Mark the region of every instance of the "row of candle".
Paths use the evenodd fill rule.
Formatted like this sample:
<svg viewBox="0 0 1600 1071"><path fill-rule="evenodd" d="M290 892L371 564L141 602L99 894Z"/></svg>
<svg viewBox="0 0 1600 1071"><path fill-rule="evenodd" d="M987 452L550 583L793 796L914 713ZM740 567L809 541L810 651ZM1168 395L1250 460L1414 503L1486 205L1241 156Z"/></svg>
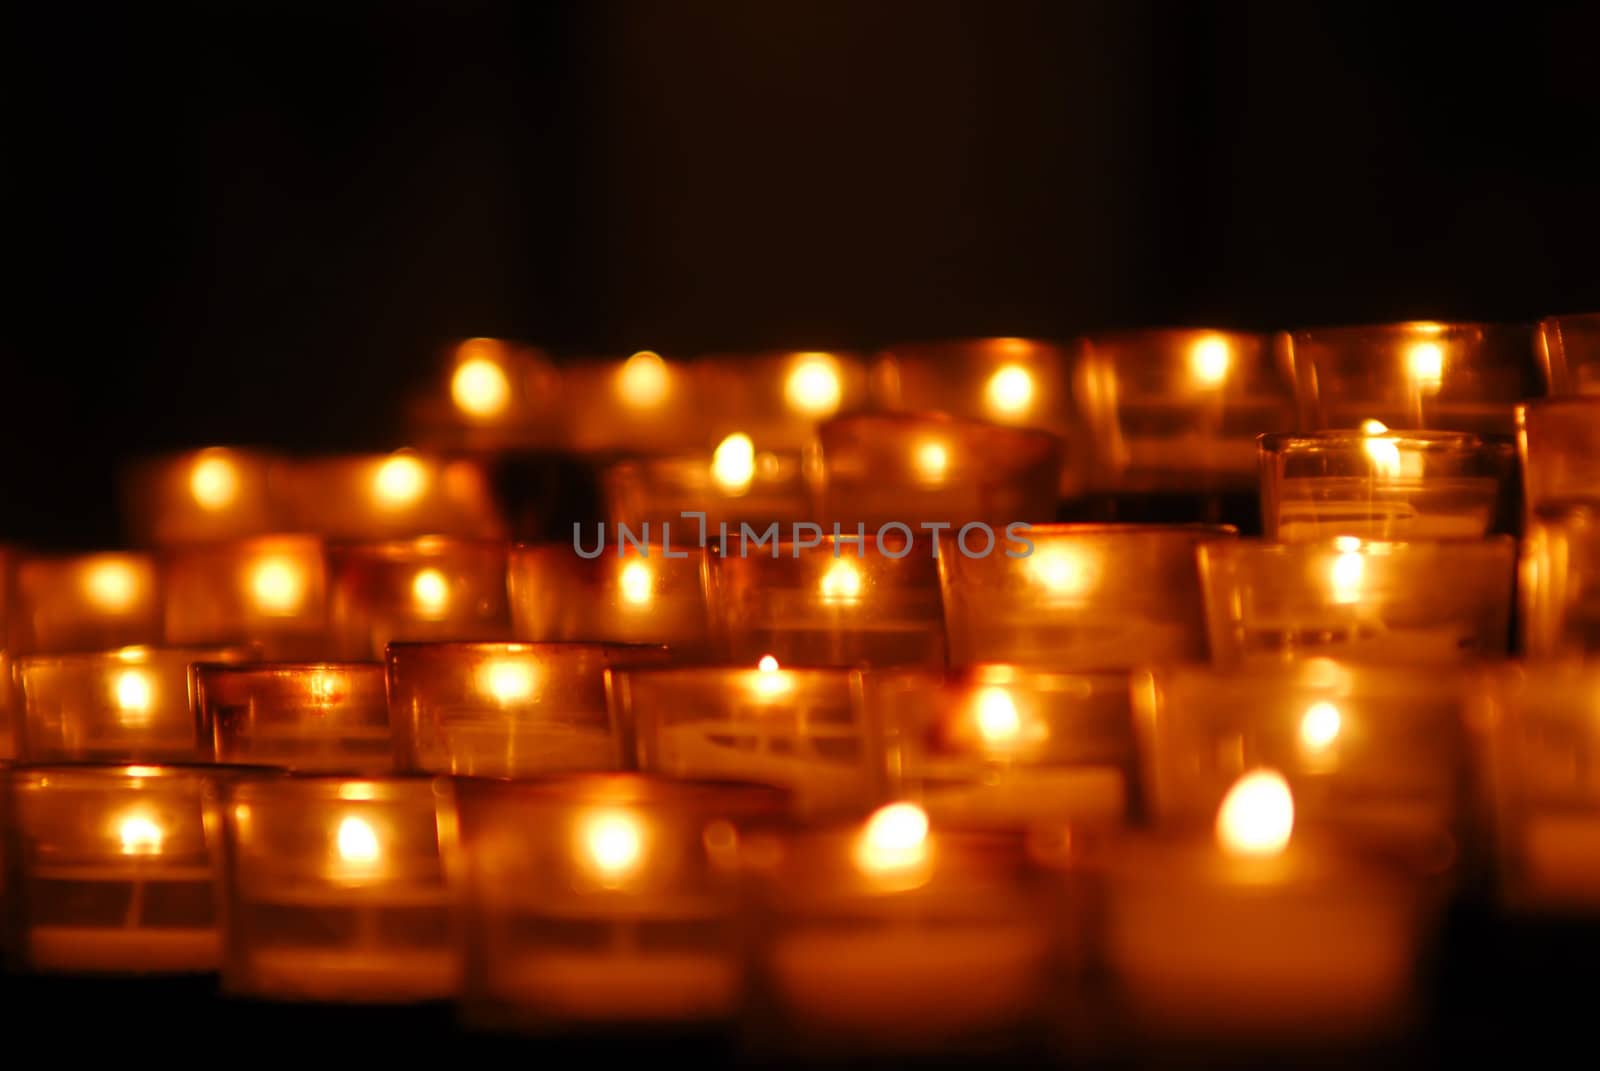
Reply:
<svg viewBox="0 0 1600 1071"><path fill-rule="evenodd" d="M1129 674L1085 674L992 665L961 674L641 666L597 649L448 645L391 651L385 704L379 666L199 666L196 701L225 765L25 764L7 774L8 900L15 954L32 971L221 971L230 992L274 999L385 1001L462 997L470 1014L494 1025L724 1022L772 1003L796 1036L903 1044L977 1037L1063 1014L1089 971L1107 971L1123 1009L1160 1032L1363 1032L1404 1022L1441 899L1477 867L1494 864L1508 907L1600 910L1600 876L1590 849L1600 832L1600 788L1589 778L1600 670L1502 664L1454 674L1307 659L1265 674L1182 667ZM487 755L553 758L550 769L616 771L627 749L566 746L596 733L594 692L610 691L612 745L630 743L645 774L598 772L525 781L407 775L472 765ZM387 754L372 741L388 720L398 747Z"/></svg>

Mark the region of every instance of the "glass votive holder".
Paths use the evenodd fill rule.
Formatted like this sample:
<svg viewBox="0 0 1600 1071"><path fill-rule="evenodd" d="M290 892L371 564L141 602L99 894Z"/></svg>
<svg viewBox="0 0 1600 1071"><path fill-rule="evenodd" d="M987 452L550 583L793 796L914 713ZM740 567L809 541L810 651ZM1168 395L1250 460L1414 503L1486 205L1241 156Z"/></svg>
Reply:
<svg viewBox="0 0 1600 1071"><path fill-rule="evenodd" d="M834 666L943 665L945 645L937 566L930 538L906 540L823 536L818 543L771 543L763 547L730 542L726 552L709 555L709 594L716 647L725 662L752 667L769 654L784 666Z"/></svg>
<svg viewBox="0 0 1600 1071"><path fill-rule="evenodd" d="M1403 542L1366 541L1348 536L1320 542L1276 543L1253 540L1218 541L1201 545L1198 551L1212 656L1218 664L1262 664L1309 655L1398 664L1444 664L1504 656L1508 648L1516 542L1509 537Z"/></svg>
<svg viewBox="0 0 1600 1071"><path fill-rule="evenodd" d="M487 475L481 463L466 459L422 455L406 449L387 455L334 456L285 462L275 476L285 503L287 530L316 534L335 541L362 542L437 536L489 540L504 538L507 530L494 499Z"/></svg>
<svg viewBox="0 0 1600 1071"><path fill-rule="evenodd" d="M1533 333L1526 324L1409 323L1305 329L1279 334L1277 342L1282 360L1293 373L1302 429L1355 428L1372 419L1391 427L1472 432L1487 437L1509 438L1515 431L1513 408L1518 401L1544 393L1544 378L1535 359Z"/></svg>
<svg viewBox="0 0 1600 1071"><path fill-rule="evenodd" d="M187 645L248 642L258 644L264 657L274 659L321 657L329 646L324 547L318 536L267 535L229 543L199 544L172 549L165 555L165 634L167 643Z"/></svg>
<svg viewBox="0 0 1600 1071"><path fill-rule="evenodd" d="M1172 328L1101 334L1084 340L1074 372L1074 397L1091 443L1090 508L1097 519L1109 521L1232 524L1249 533L1257 530L1255 440L1258 434L1292 429L1297 425L1293 389L1283 369L1276 363L1264 335L1206 329Z"/></svg>
<svg viewBox="0 0 1600 1071"><path fill-rule="evenodd" d="M623 741L613 730L607 704L605 676L608 667L666 662L669 652L664 646L554 642L550 643L441 643L391 644L387 656L391 723L397 759L402 769L473 776L522 777L568 772L609 771L632 766Z"/></svg>
<svg viewBox="0 0 1600 1071"><path fill-rule="evenodd" d="M163 635L161 584L156 559L150 554L135 552L107 552L55 557L24 558L17 565L17 596L10 647L16 653L99 650L126 645L160 643Z"/></svg>
<svg viewBox="0 0 1600 1071"><path fill-rule="evenodd" d="M1593 505L1571 505L1543 510L1530 518L1521 547L1518 594L1524 654L1534 660L1588 660L1600 652L1600 501Z"/></svg>
<svg viewBox="0 0 1600 1071"><path fill-rule="evenodd" d="M562 641L661 644L671 647L676 660L692 661L706 657L710 651L704 576L704 553L688 540L638 546L621 540L608 546L604 526L600 528L597 548L587 545L588 536L576 536L573 543L516 545L510 551L508 574L514 637L531 642Z"/></svg>
<svg viewBox="0 0 1600 1071"><path fill-rule="evenodd" d="M93 762L179 763L209 759L211 741L201 738L192 705L191 668L196 663L238 663L252 660L257 653L250 647L171 648L129 647L98 653L24 656L17 660L15 671L21 705L21 752L30 763Z"/></svg>
<svg viewBox="0 0 1600 1071"><path fill-rule="evenodd" d="M1600 746L1600 667L1569 661L1504 665L1487 672L1474 696L1473 724L1483 736L1481 752L1495 810L1501 903L1515 912L1592 917L1600 913L1600 766L1595 762Z"/></svg>
<svg viewBox="0 0 1600 1071"><path fill-rule="evenodd" d="M312 773L382 774L395 770L394 745L389 723L385 668L378 662L274 662L254 664L197 664L193 670L194 704L201 739L218 763L258 765Z"/></svg>
<svg viewBox="0 0 1600 1071"><path fill-rule="evenodd" d="M560 411L560 373L553 363L539 350L507 340L480 337L465 339L453 345L444 364L445 377L434 393L414 406L413 425L424 429L431 442L477 450L494 450L554 444Z"/></svg>
<svg viewBox="0 0 1600 1071"><path fill-rule="evenodd" d="M853 353L816 351L710 355L695 359L692 368L706 410L702 415L710 442L725 441L731 435L745 435L767 449L796 453L810 442L817 422L865 407L868 397L868 374L865 362Z"/></svg>
<svg viewBox="0 0 1600 1071"><path fill-rule="evenodd" d="M759 533L774 523L785 529L810 518L810 494L798 453L780 454L756 449L749 436L735 435L723 440L713 453L631 459L608 466L601 477L606 511L613 530L668 532L677 547L699 547L717 540L723 530L736 537L744 524Z"/></svg>
<svg viewBox="0 0 1600 1071"><path fill-rule="evenodd" d="M940 537L938 562L950 664L1013 663L1063 669L1111 669L1152 662L1206 659L1206 620L1195 555L1197 546L1212 540L1230 540L1237 534L1228 527L1193 525L1048 524L1013 529L991 552L977 557L959 538Z"/></svg>
<svg viewBox="0 0 1600 1071"><path fill-rule="evenodd" d="M591 359L566 364L561 370L566 449L585 454L632 453L658 453L702 449L715 442L715 432L707 426L706 413L718 409L717 401L705 397L698 378L686 363L666 359L652 351L640 351L625 359Z"/></svg>
<svg viewBox="0 0 1600 1071"><path fill-rule="evenodd" d="M746 993L737 854L744 828L772 821L788 808L783 792L768 787L669 781L628 774L600 774L538 782L458 781L459 857L452 856L465 905L466 965L462 1003L464 1019L475 1027L540 1032L581 1032L629 1027L649 1031L730 1031L743 1010Z"/></svg>
<svg viewBox="0 0 1600 1071"><path fill-rule="evenodd" d="M430 641L497 641L509 638L510 626L506 573L506 546L500 543L463 541L439 537L424 537L413 540L329 546L328 555L330 574L330 654L341 659L381 660L388 643Z"/></svg>
<svg viewBox="0 0 1600 1071"><path fill-rule="evenodd" d="M1056 949L1040 898L1042 890L1018 835L952 830L933 825L921 807L902 802L887 805L859 824L798 830L786 836L747 837L742 847L762 922L756 969L761 1000L752 1033L784 1059L841 1056L947 1057L1018 1051L1042 1029Z"/></svg>
<svg viewBox="0 0 1600 1071"><path fill-rule="evenodd" d="M1388 857L1418 875L1477 872L1484 860L1472 858L1483 842L1483 815L1477 806L1471 753L1462 718L1472 674L1437 668L1366 665L1314 658L1295 663L1237 671L1178 665L1139 674L1134 685L1134 708L1151 819L1161 829L1206 831L1225 797L1238 780L1259 767L1275 770L1293 793L1295 830L1313 831Z"/></svg>
<svg viewBox="0 0 1600 1071"><path fill-rule="evenodd" d="M885 768L892 797L916 802L943 828L966 829L1109 831L1139 820L1143 812L1130 706L1130 677L1126 671L1072 672L993 663L950 672L872 673L864 679L866 706L883 722Z"/></svg>
<svg viewBox="0 0 1600 1071"><path fill-rule="evenodd" d="M1544 365L1550 395L1590 394L1600 393L1600 312L1549 317L1541 320L1538 329L1538 354Z"/></svg>
<svg viewBox="0 0 1600 1071"><path fill-rule="evenodd" d="M880 726L861 702L859 674L843 669L788 669L769 658L747 667L691 667L613 671L609 675L613 719L620 735L634 740L639 769L670 778L772 785L787 790L797 811L808 816L862 813L883 799Z"/></svg>
<svg viewBox="0 0 1600 1071"><path fill-rule="evenodd" d="M1106 863L1101 974L1107 979L1112 1011L1136 1063L1253 1062L1259 1052L1270 1066L1302 1064L1339 1055L1370 1061L1403 1045L1422 1009L1423 960L1437 922L1437 907L1409 875L1313 831L1302 831L1296 819L1297 798L1277 772L1258 767L1237 781L1217 812L1214 830L1135 835L1117 843Z"/></svg>
<svg viewBox="0 0 1600 1071"><path fill-rule="evenodd" d="M878 408L906 412L940 412L967 419L1045 429L1067 436L1071 432L1073 415L1069 376L1072 357L1069 347L1053 342L1020 338L976 338L939 341L896 343L879 355L872 371L872 393Z"/></svg>
<svg viewBox="0 0 1600 1071"><path fill-rule="evenodd" d="M1316 541L1342 536L1376 539L1428 539L1485 536L1493 526L1505 475L1502 454L1467 432L1400 432L1372 429L1262 435L1260 442L1260 484L1263 531L1267 538L1287 542Z"/></svg>
<svg viewBox="0 0 1600 1071"><path fill-rule="evenodd" d="M1063 456L1062 439L1041 430L959 420L940 413L868 413L837 417L818 428L819 456L810 459L816 519L826 526L865 527L869 532L984 522L998 528L1015 523L1049 522L1055 518Z"/></svg>
<svg viewBox="0 0 1600 1071"><path fill-rule="evenodd" d="M270 474L275 462L271 457L252 451L215 447L147 461L129 469L121 486L126 532L137 546L156 546L240 539L274 530L278 522L278 508L271 491Z"/></svg>
<svg viewBox="0 0 1600 1071"><path fill-rule="evenodd" d="M219 791L223 887L224 891L222 985L227 994L265 1000L346 1003L417 1003L449 999L458 989L460 954L440 847L441 831L453 822L447 781L389 776L366 779L323 775L237 779Z"/></svg>
<svg viewBox="0 0 1600 1071"><path fill-rule="evenodd" d="M193 766L18 766L9 772L13 817L8 831L16 881L13 909L16 947L25 968L33 972L118 975L211 973L218 968L219 946L213 864L204 811L204 789L209 780L233 775L222 768Z"/></svg>
<svg viewBox="0 0 1600 1071"><path fill-rule="evenodd" d="M1573 503L1600 502L1600 397L1562 397L1525 402L1517 407L1518 442L1523 468L1523 485L1526 510L1529 515Z"/></svg>

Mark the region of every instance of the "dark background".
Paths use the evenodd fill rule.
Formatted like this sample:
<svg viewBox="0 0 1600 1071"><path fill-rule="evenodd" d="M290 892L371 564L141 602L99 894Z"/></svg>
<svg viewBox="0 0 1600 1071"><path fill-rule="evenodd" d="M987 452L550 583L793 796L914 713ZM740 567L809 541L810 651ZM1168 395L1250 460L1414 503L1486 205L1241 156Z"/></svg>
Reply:
<svg viewBox="0 0 1600 1071"><path fill-rule="evenodd" d="M1600 82L1592 69L1600 5L1096 2L808 2L297 4L11 6L6 13L11 285L0 478L0 537L73 545L115 542L115 464L136 455L195 443L271 443L298 449L399 446L401 400L438 375L441 343L471 333L526 338L563 353L868 344L909 336L1068 333L1097 326L1190 322L1258 327L1416 317L1522 318L1600 306Z"/></svg>

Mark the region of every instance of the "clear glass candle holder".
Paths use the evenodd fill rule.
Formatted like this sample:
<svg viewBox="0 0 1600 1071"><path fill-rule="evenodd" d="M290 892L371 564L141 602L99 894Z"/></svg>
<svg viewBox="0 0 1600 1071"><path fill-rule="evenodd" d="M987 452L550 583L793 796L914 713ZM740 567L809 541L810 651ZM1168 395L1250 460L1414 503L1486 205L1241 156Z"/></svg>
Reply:
<svg viewBox="0 0 1600 1071"><path fill-rule="evenodd" d="M510 627L506 574L505 544L424 537L413 540L329 547L331 656L355 660L379 660L390 642L447 641L497 641L509 639Z"/></svg>
<svg viewBox="0 0 1600 1071"><path fill-rule="evenodd" d="M1538 354L1544 366L1550 395L1600 394L1600 312L1547 317L1538 326Z"/></svg>
<svg viewBox="0 0 1600 1071"><path fill-rule="evenodd" d="M1600 913L1600 777L1595 760L1600 744L1600 667L1567 661L1524 665L1508 664L1486 672L1474 696L1472 723L1481 733L1485 776L1495 810L1501 901L1514 912L1592 917Z"/></svg>
<svg viewBox="0 0 1600 1071"><path fill-rule="evenodd" d="M480 337L461 340L450 347L443 369L444 378L429 395L416 401L411 408L411 423L431 444L447 448L490 451L554 445L559 439L561 406L560 371L540 350L507 340Z"/></svg>
<svg viewBox="0 0 1600 1071"><path fill-rule="evenodd" d="M1573 505L1543 510L1530 518L1521 547L1518 592L1523 648L1529 658L1543 661L1560 659L1587 660L1600 653L1600 502L1593 506Z"/></svg>
<svg viewBox="0 0 1600 1071"><path fill-rule="evenodd" d="M881 801L884 789L879 723L861 703L859 674L844 669L786 669L769 659L744 667L696 667L611 671L610 690L613 719L621 735L634 739L639 769L666 777L773 785L788 790L798 811L808 815L862 812Z"/></svg>
<svg viewBox="0 0 1600 1071"><path fill-rule="evenodd" d="M33 972L120 975L211 973L218 968L219 948L213 858L204 816L204 791L208 780L233 775L217 766L20 766L9 772L13 810L9 834L16 885L12 915L16 928L16 945L25 968Z"/></svg>
<svg viewBox="0 0 1600 1071"><path fill-rule="evenodd" d="M1280 775L1293 795L1295 829L1332 837L1385 857L1419 875L1475 872L1485 861L1474 857L1485 832L1462 713L1473 677L1470 670L1368 665L1309 658L1299 663L1234 671L1197 666L1172 667L1140 674L1134 685L1134 708L1152 822L1162 829L1207 832L1231 788L1253 769L1268 768Z"/></svg>
<svg viewBox="0 0 1600 1071"><path fill-rule="evenodd" d="M129 647L102 653L24 656L17 661L15 670L21 705L21 751L32 763L91 762L179 763L209 759L211 742L201 737L191 703L191 666L202 662L231 663L251 661L257 653L249 647L180 648Z"/></svg>
<svg viewBox="0 0 1600 1071"><path fill-rule="evenodd" d="M460 954L440 847L440 831L453 823L448 784L429 778L317 776L237 779L219 791L223 890L222 986L228 994L266 1000L347 1003L414 1003L449 999L458 989Z"/></svg>
<svg viewBox="0 0 1600 1071"><path fill-rule="evenodd" d="M853 353L812 351L709 355L697 359L691 366L707 408L702 415L712 442L726 441L728 436L745 435L767 449L796 453L811 440L816 423L840 413L862 409L867 402L868 375L865 361Z"/></svg>
<svg viewBox="0 0 1600 1071"><path fill-rule="evenodd" d="M482 464L468 459L423 455L405 449L392 454L333 456L285 462L274 475L285 504L287 530L317 534L335 541L364 542L435 536L489 540L505 538L507 532Z"/></svg>
<svg viewBox="0 0 1600 1071"><path fill-rule="evenodd" d="M1523 468L1523 485L1526 509L1529 514L1582 502L1600 502L1600 397L1563 397L1526 402L1517 407L1518 442Z"/></svg>
<svg viewBox="0 0 1600 1071"><path fill-rule="evenodd" d="M1340 537L1327 542L1275 543L1252 540L1220 541L1201 545L1198 552L1213 660L1223 664L1263 664L1310 655L1396 664L1444 664L1505 656L1510 639L1510 614L1516 543L1510 538L1400 542L1363 541L1355 537Z"/></svg>
<svg viewBox="0 0 1600 1071"><path fill-rule="evenodd" d="M950 661L954 666L990 662L1045 666L1063 669L1110 669L1151 662L1206 658L1206 620L1195 557L1196 547L1207 541L1232 539L1232 528L1209 526L1050 524L1015 530L989 555L973 556L955 539L941 537L938 562Z"/></svg>
<svg viewBox="0 0 1600 1071"><path fill-rule="evenodd" d="M691 542L640 545L607 540L604 528L600 530L598 548L590 543L591 536L583 532L573 544L557 543L514 546L510 553L509 578L514 634L519 640L535 642L560 641L663 644L672 648L675 658L687 661L705 657L710 651L704 579L704 554Z"/></svg>
<svg viewBox="0 0 1600 1071"><path fill-rule="evenodd" d="M578 771L610 771L632 765L623 740L613 729L607 706L605 675L608 667L660 663L668 659L668 649L660 646L554 642L550 643L479 643L391 644L387 655L391 718L396 754L403 769L474 776L519 777Z"/></svg>
<svg viewBox="0 0 1600 1071"><path fill-rule="evenodd" d="M385 669L381 662L270 663L235 665L197 664L193 672L194 706L202 742L209 745L216 762L267 766L312 773L381 774L395 770L394 744L390 728Z"/></svg>
<svg viewBox="0 0 1600 1071"><path fill-rule="evenodd" d="M528 782L461 781L457 787L461 851L453 858L465 906L466 968L462 1008L467 1022L480 1027L555 1032L635 1027L649 1030L730 1029L743 1010L746 991L738 883L738 847L749 824L769 822L788 808L783 792L765 787L668 781L624 773Z"/></svg>
<svg viewBox="0 0 1600 1071"><path fill-rule="evenodd" d="M765 1014L757 1019L757 1036L784 1058L831 1056L976 1056L991 1050L1014 1051L1039 1030L1049 995L1055 949L1039 886L1020 837L988 832L960 832L933 825L917 805L890 804L859 824L796 831L769 844L750 837L741 847L751 872L763 923L757 967Z"/></svg>
<svg viewBox="0 0 1600 1071"><path fill-rule="evenodd" d="M1262 335L1208 329L1176 328L1101 334L1085 340L1074 371L1074 396L1091 443L1090 506L1097 519L1110 521L1228 523L1250 532L1257 528L1255 440L1259 434L1296 428L1293 388Z"/></svg>
<svg viewBox="0 0 1600 1071"><path fill-rule="evenodd" d="M630 531L670 531L677 546L702 546L718 539L723 529L736 536L745 524L758 533L775 523L783 530L810 517L810 494L799 453L779 454L757 449L749 437L740 435L726 438L712 453L631 459L608 466L602 476L606 512L614 531L625 525ZM685 514L702 514L703 519Z"/></svg>
<svg viewBox="0 0 1600 1071"><path fill-rule="evenodd" d="M941 665L946 657L937 564L926 536L920 548L912 541L823 537L815 544L773 543L764 547L729 545L728 552L711 555L709 591L716 648L725 662L752 666L768 654L785 666L844 666Z"/></svg>
<svg viewBox="0 0 1600 1071"><path fill-rule="evenodd" d="M822 424L818 431L819 457L812 459L816 519L826 526L841 525L848 531L864 525L870 534L898 526L915 530L927 525L959 525L982 521L999 529L1016 522L1047 522L1055 518L1063 456L1063 441L1046 431L961 420L938 413L869 413L838 417Z"/></svg>
<svg viewBox="0 0 1600 1071"><path fill-rule="evenodd" d="M563 405L566 410L565 439L566 449L585 454L665 453L706 448L716 441L705 415L718 410L717 400L706 397L698 377L686 362L665 359L654 351L640 351L624 359L592 359L569 363L562 368Z"/></svg>
<svg viewBox="0 0 1600 1071"><path fill-rule="evenodd" d="M136 552L107 552L66 556L25 558L17 564L16 599L10 648L17 653L101 650L119 646L162 642L163 632L161 586L158 565L153 555Z"/></svg>
<svg viewBox="0 0 1600 1071"><path fill-rule="evenodd" d="M175 644L256 643L266 658L283 659L323 656L329 648L326 569L322 541L315 536L268 535L235 542L194 545L170 550L164 560L166 642Z"/></svg>
<svg viewBox="0 0 1600 1071"><path fill-rule="evenodd" d="M1375 429L1263 435L1260 440L1260 485L1264 536L1284 542L1316 541L1342 536L1389 540L1482 537L1491 530L1513 458L1468 433L1382 431Z"/></svg>
<svg viewBox="0 0 1600 1071"><path fill-rule="evenodd" d="M214 447L147 461L129 469L122 482L122 501L126 532L136 545L156 546L236 540L276 530L280 519L280 507L272 491L270 475L276 462L272 457L258 452Z"/></svg>
<svg viewBox="0 0 1600 1071"><path fill-rule="evenodd" d="M1018 338L976 338L893 344L879 355L872 371L872 393L877 406L894 411L948 413L961 418L1051 430L1065 436L1073 427L1069 372L1073 358L1068 346L1048 341Z"/></svg>
<svg viewBox="0 0 1600 1071"><path fill-rule="evenodd" d="M1544 393L1544 377L1535 358L1533 332L1526 324L1402 323L1297 330L1279 335L1277 343L1283 361L1293 373L1302 429L1355 428L1372 419L1391 427L1463 431L1503 439L1515 433L1513 408L1518 401Z"/></svg>
<svg viewBox="0 0 1600 1071"><path fill-rule="evenodd" d="M1073 672L993 663L951 672L874 673L865 678L866 705L883 723L885 769L893 797L918 803L942 827L964 829L1111 831L1142 818L1142 804L1130 706L1130 675L1119 671Z"/></svg>

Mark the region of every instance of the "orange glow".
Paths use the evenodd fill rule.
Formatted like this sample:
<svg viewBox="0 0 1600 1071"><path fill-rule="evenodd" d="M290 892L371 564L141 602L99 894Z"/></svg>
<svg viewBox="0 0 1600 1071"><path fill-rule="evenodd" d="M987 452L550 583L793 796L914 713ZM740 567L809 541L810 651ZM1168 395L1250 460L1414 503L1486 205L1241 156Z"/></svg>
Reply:
<svg viewBox="0 0 1600 1071"><path fill-rule="evenodd" d="M429 618L441 618L447 610L449 601L449 584L443 573L436 568L425 568L416 573L412 582L412 595L418 611L421 616Z"/></svg>
<svg viewBox="0 0 1600 1071"><path fill-rule="evenodd" d="M467 358L458 365L451 379L451 394L457 409L467 416L478 419L490 419L502 415L510 404L511 386L506 372L498 361L480 355Z"/></svg>
<svg viewBox="0 0 1600 1071"><path fill-rule="evenodd" d="M988 380L985 389L985 396L988 409L996 417L1014 417L1027 413L1033 401L1035 389L1033 374L1020 364L1006 364L993 373Z"/></svg>
<svg viewBox="0 0 1600 1071"><path fill-rule="evenodd" d="M776 672L779 668L778 660L772 654L768 654L761 657L758 663L758 668L761 672L766 673Z"/></svg>
<svg viewBox="0 0 1600 1071"><path fill-rule="evenodd" d="M267 557L256 563L250 573L249 584L256 608L264 614L280 616L292 615L301 609L305 597L306 581L305 571L297 561L282 557Z"/></svg>
<svg viewBox="0 0 1600 1071"><path fill-rule="evenodd" d="M788 693L792 688L792 682L789 676L781 672L779 664L775 657L769 654L759 659L755 681L755 690L762 698L773 698Z"/></svg>
<svg viewBox="0 0 1600 1071"><path fill-rule="evenodd" d="M1257 770L1243 776L1230 788L1219 809L1216 825L1216 836L1221 847L1230 856L1269 857L1281 854L1290 842L1294 820L1294 802L1288 784L1279 773L1269 770Z"/></svg>
<svg viewBox="0 0 1600 1071"><path fill-rule="evenodd" d="M1370 436L1374 436L1386 434L1389 430L1387 426L1382 422L1378 420L1369 418L1363 421L1360 426L1360 430L1366 435Z"/></svg>
<svg viewBox="0 0 1600 1071"><path fill-rule="evenodd" d="M840 406L842 389L836 360L827 353L806 353L797 355L785 381L785 399L791 409L805 416L819 418L832 415Z"/></svg>
<svg viewBox="0 0 1600 1071"><path fill-rule="evenodd" d="M1337 739L1343 726L1339 708L1332 703L1323 701L1311 705L1302 716L1299 727L1299 739L1306 750L1315 753L1325 752Z"/></svg>
<svg viewBox="0 0 1600 1071"><path fill-rule="evenodd" d="M158 822L144 812L129 812L122 817L118 826L118 836L123 854L145 856L160 854L164 838L164 831Z"/></svg>
<svg viewBox="0 0 1600 1071"><path fill-rule="evenodd" d="M918 446L914 459L915 466L919 474L925 481L933 483L942 482L947 475L949 466L949 452L944 443L937 441L928 441Z"/></svg>
<svg viewBox="0 0 1600 1071"><path fill-rule="evenodd" d="M195 463L191 471L189 486L192 497L202 509L213 512L223 510L235 502L238 491L238 476L236 464L225 451L205 451Z"/></svg>
<svg viewBox="0 0 1600 1071"><path fill-rule="evenodd" d="M600 811L587 816L580 824L580 838L579 858L602 886L609 888L619 888L639 869L644 857L644 836L640 821L626 811Z"/></svg>
<svg viewBox="0 0 1600 1071"><path fill-rule="evenodd" d="M311 701L319 705L330 705L340 699L344 690L344 674L336 672L319 670L312 673L308 679L308 691Z"/></svg>
<svg viewBox="0 0 1600 1071"><path fill-rule="evenodd" d="M975 706L977 726L985 741L992 744L1004 744L1014 742L1020 736L1022 729L1021 719L1011 695L1006 689L999 687L984 688L978 695Z"/></svg>
<svg viewBox="0 0 1600 1071"><path fill-rule="evenodd" d="M1363 442L1364 449L1371 462L1375 476L1385 479L1396 479L1401 473L1401 456L1398 444L1385 438L1369 435Z"/></svg>
<svg viewBox="0 0 1600 1071"><path fill-rule="evenodd" d="M124 671L117 677L115 685L115 697L119 712L119 721L126 727L140 727L148 724L153 701L153 689L149 678L142 670L130 669Z"/></svg>
<svg viewBox="0 0 1600 1071"><path fill-rule="evenodd" d="M421 496L426 486L428 473L422 462L414 456L402 453L387 459L379 465L374 478L373 489L375 499L380 506L387 508L403 508L414 504Z"/></svg>
<svg viewBox="0 0 1600 1071"><path fill-rule="evenodd" d="M1441 385L1444 360L1444 352L1439 343L1432 341L1421 341L1410 344L1406 352L1406 363L1409 376L1419 388L1431 392L1436 392Z"/></svg>
<svg viewBox="0 0 1600 1071"><path fill-rule="evenodd" d="M498 660L485 663L479 672L480 687L502 704L525 701L533 696L536 684L535 667L528 662L509 660Z"/></svg>
<svg viewBox="0 0 1600 1071"><path fill-rule="evenodd" d="M726 437L714 451L711 468L713 479L724 492L733 495L741 495L747 491L754 479L756 464L753 443L749 436L741 433L736 433Z"/></svg>
<svg viewBox="0 0 1600 1071"><path fill-rule="evenodd" d="M140 578L136 570L126 562L114 559L101 559L88 565L83 575L83 587L87 596L99 609L113 613L124 612L133 608L139 594Z"/></svg>
<svg viewBox="0 0 1600 1071"><path fill-rule="evenodd" d="M1360 540L1353 537L1340 537L1336 542L1337 553L1330 568L1330 590L1333 603L1352 604L1359 601L1364 573L1364 558L1360 550Z"/></svg>
<svg viewBox="0 0 1600 1071"><path fill-rule="evenodd" d="M1210 335L1197 340L1189 352L1189 365L1191 374L1196 384L1202 387L1212 388L1222 385L1228 376L1232 361L1232 353L1228 340L1222 336Z"/></svg>
<svg viewBox="0 0 1600 1071"><path fill-rule="evenodd" d="M856 565L847 559L839 559L831 565L821 579L820 590L822 601L826 603L851 603L859 600L862 589L862 578Z"/></svg>
<svg viewBox="0 0 1600 1071"><path fill-rule="evenodd" d="M856 845L855 858L859 869L871 874L894 875L921 869L928 860L929 821L926 812L916 804L901 802L882 807L868 819Z"/></svg>
<svg viewBox="0 0 1600 1071"><path fill-rule="evenodd" d="M1057 546L1037 550L1027 558L1028 568L1033 578L1051 594L1061 596L1081 595L1089 588L1093 578L1089 562L1084 555L1064 547Z"/></svg>
<svg viewBox="0 0 1600 1071"><path fill-rule="evenodd" d="M644 562L635 560L624 566L619 576L619 587L623 600L632 606L645 607L650 605L653 597L654 577L650 566Z"/></svg>
<svg viewBox="0 0 1600 1071"><path fill-rule="evenodd" d="M373 867L380 862L382 853L377 832L367 820L354 814L343 818L338 827L336 837L336 849L341 862L350 866L365 869Z"/></svg>
<svg viewBox="0 0 1600 1071"><path fill-rule="evenodd" d="M640 351L626 360L617 376L617 389L622 402L630 408L654 408L664 401L670 389L670 379L669 372L663 359L654 352Z"/></svg>

